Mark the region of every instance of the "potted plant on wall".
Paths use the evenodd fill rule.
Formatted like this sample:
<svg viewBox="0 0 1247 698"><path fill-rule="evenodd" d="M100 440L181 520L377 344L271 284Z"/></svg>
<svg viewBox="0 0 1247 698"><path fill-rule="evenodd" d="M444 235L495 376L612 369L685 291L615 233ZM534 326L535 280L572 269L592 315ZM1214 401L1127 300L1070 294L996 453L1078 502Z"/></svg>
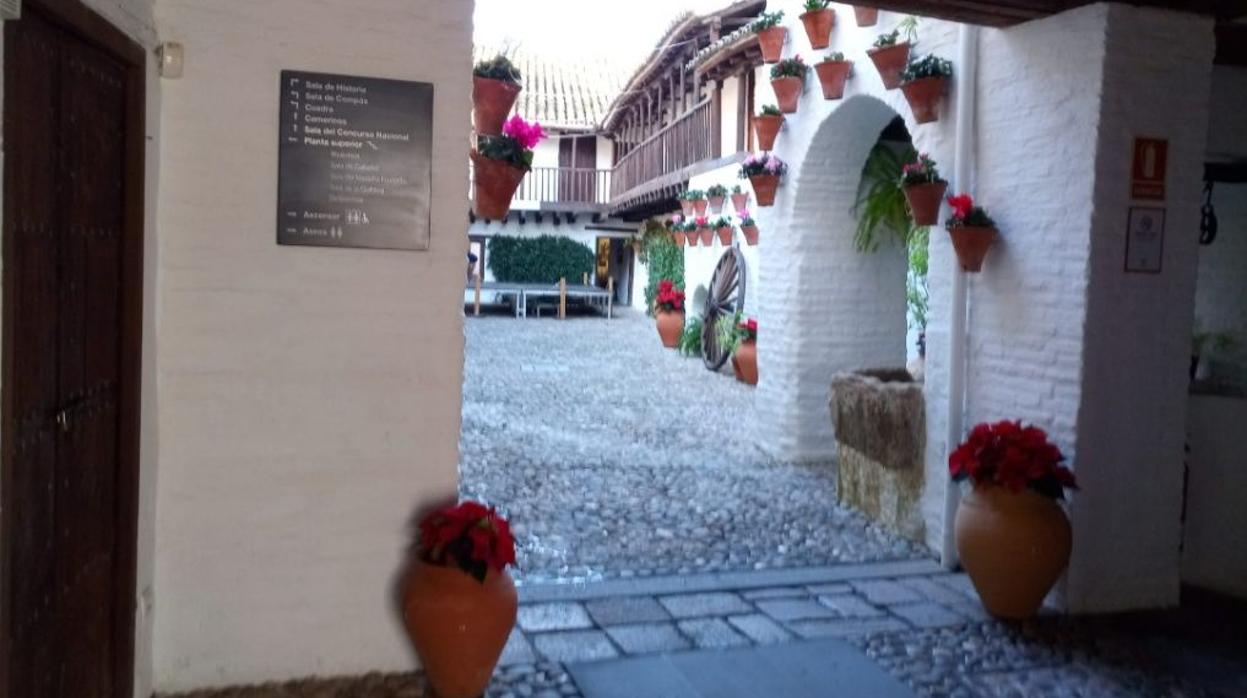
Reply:
<svg viewBox="0 0 1247 698"><path fill-rule="evenodd" d="M699 237L701 246L708 247L712 245L714 233L710 219L705 216L698 216L695 221L696 227L696 231Z"/></svg>
<svg viewBox="0 0 1247 698"><path fill-rule="evenodd" d="M499 54L493 58L477 63L473 71L473 120L478 134L489 135L498 135L522 88L520 84L521 76L520 72L505 55Z"/></svg>
<svg viewBox="0 0 1247 698"><path fill-rule="evenodd" d="M739 172L739 177L743 179L749 179L753 188L758 206L772 206L775 200L776 192L782 177L787 172L787 165L778 158L768 153L760 155L749 155L743 163Z"/></svg>
<svg viewBox="0 0 1247 698"><path fill-rule="evenodd" d="M770 73L772 86L778 102L780 111L784 113L793 113L797 111L800 98L803 91L808 67L798 54L791 58L781 60L773 66Z"/></svg>
<svg viewBox="0 0 1247 698"><path fill-rule="evenodd" d="M657 330L664 348L677 348L684 327L685 315L684 307L685 293L676 287L671 280L664 279L660 282L656 296L654 309Z"/></svg>
<svg viewBox="0 0 1247 698"><path fill-rule="evenodd" d="M946 222L946 227L949 232L959 263L966 272L979 272L988 250L998 237L998 233L995 223L983 208L975 205L972 198L967 193L947 198L952 210L952 215Z"/></svg>
<svg viewBox="0 0 1247 698"><path fill-rule="evenodd" d="M719 184L714 184L706 190L710 211L717 214L722 212L723 206L728 193L726 186Z"/></svg>
<svg viewBox="0 0 1247 698"><path fill-rule="evenodd" d="M891 90L900 86L902 72L908 64L911 48L916 38L917 18L910 16L905 19L890 33L879 35L867 53L875 65L886 89ZM904 34L904 41L900 40Z"/></svg>
<svg viewBox="0 0 1247 698"><path fill-rule="evenodd" d="M876 25L878 18L878 9L858 6L854 6L856 22L859 27L867 27Z"/></svg>
<svg viewBox="0 0 1247 698"><path fill-rule="evenodd" d="M704 192L700 190L690 189L686 193L693 206L693 215L699 217L704 216L708 208L708 201Z"/></svg>
<svg viewBox="0 0 1247 698"><path fill-rule="evenodd" d="M776 137L785 120L783 113L777 105L764 105L761 109L759 114L753 117L754 128L758 139L758 146L760 150L767 151L773 150Z"/></svg>
<svg viewBox="0 0 1247 698"><path fill-rule="evenodd" d="M781 24L785 12L781 11L763 13L748 26L756 33L764 62L769 64L778 62L782 55L783 49L787 36L787 30Z"/></svg>
<svg viewBox="0 0 1247 698"><path fill-rule="evenodd" d="M696 223L692 220L686 220L683 225L682 231L683 230L688 247L697 247L699 237Z"/></svg>
<svg viewBox="0 0 1247 698"><path fill-rule="evenodd" d="M677 193L676 198L681 207L681 212L684 218L687 219L695 216L695 212L693 200L689 198L689 191Z"/></svg>
<svg viewBox="0 0 1247 698"><path fill-rule="evenodd" d="M499 135L479 135L476 149L469 154L473 164L474 194L473 204L476 215L481 218L496 220L505 220L513 196L524 175L531 169L533 149L544 136L541 126L535 122L529 123L516 115L507 121Z"/></svg>
<svg viewBox="0 0 1247 698"><path fill-rule="evenodd" d="M685 231L683 218L680 216L676 216L670 227L673 242L679 247L683 247L685 244Z"/></svg>
<svg viewBox="0 0 1247 698"><path fill-rule="evenodd" d="M732 221L726 217L721 216L711 223L721 245L726 247L731 245L734 231Z"/></svg>
<svg viewBox="0 0 1247 698"><path fill-rule="evenodd" d="M948 60L930 54L908 64L901 75L901 88L914 116L916 123L921 124L937 121L939 104L953 73L952 63Z"/></svg>
<svg viewBox="0 0 1247 698"><path fill-rule="evenodd" d="M950 474L955 482L969 480L974 487L962 499L955 518L955 540L960 559L987 610L998 617L1020 619L1033 615L1068 563L1072 542L1071 529L1067 517L1056 501L1064 499L1064 490L1077 488L1074 474L1062 464L1064 457L1042 429L1011 421L975 425L969 436L949 457Z"/></svg>
<svg viewBox="0 0 1247 698"><path fill-rule="evenodd" d="M758 242L759 231L755 221L748 210L743 209L739 211L741 232L748 246L756 246Z"/></svg>
<svg viewBox="0 0 1247 698"><path fill-rule="evenodd" d="M915 162L905 164L902 171L902 187L915 225L929 226L937 224L940 207L949 184L940 176L935 162L926 154L920 154Z"/></svg>
<svg viewBox="0 0 1247 698"><path fill-rule="evenodd" d="M731 348L731 359L735 376L741 382L751 385L756 385L758 381L757 356L756 352L757 322L754 318L742 320L738 313L730 324L726 324L728 336L725 342L725 347Z"/></svg>
<svg viewBox="0 0 1247 698"><path fill-rule="evenodd" d="M731 193L731 199L733 210L739 213L745 209L748 203L749 196L739 184L733 186Z"/></svg>
<svg viewBox="0 0 1247 698"><path fill-rule="evenodd" d="M805 11L800 16L812 49L824 49L830 44L830 35L835 23L835 12L830 7L830 0L805 0L803 7Z"/></svg>
<svg viewBox="0 0 1247 698"><path fill-rule="evenodd" d="M445 698L476 698L485 690L515 622L517 611L517 591L505 567L515 563L514 541L507 521L492 509L471 501L434 511L420 522L416 558L403 584L402 609L405 627L427 678L436 694Z"/></svg>
<svg viewBox="0 0 1247 698"><path fill-rule="evenodd" d="M823 95L826 100L835 100L843 97L846 82L852 70L852 62L846 60L842 52L833 52L824 56L814 67L822 88Z"/></svg>

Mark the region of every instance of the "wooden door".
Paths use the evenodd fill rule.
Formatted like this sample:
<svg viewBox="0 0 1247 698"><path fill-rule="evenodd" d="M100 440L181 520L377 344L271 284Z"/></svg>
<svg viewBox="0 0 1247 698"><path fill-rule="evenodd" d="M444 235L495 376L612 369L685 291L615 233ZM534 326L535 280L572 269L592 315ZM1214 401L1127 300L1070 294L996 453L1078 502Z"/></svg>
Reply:
<svg viewBox="0 0 1247 698"><path fill-rule="evenodd" d="M596 136L562 136L559 141L560 193L560 202L590 203L596 201L596 176L597 140Z"/></svg>
<svg viewBox="0 0 1247 698"><path fill-rule="evenodd" d="M141 312L142 52L75 2L45 0L25 3L22 20L5 24L4 100L3 367L2 502L3 577L0 581L0 678L3 695L31 698L128 698L132 690L139 321ZM125 56L109 49L110 42L124 49Z"/></svg>

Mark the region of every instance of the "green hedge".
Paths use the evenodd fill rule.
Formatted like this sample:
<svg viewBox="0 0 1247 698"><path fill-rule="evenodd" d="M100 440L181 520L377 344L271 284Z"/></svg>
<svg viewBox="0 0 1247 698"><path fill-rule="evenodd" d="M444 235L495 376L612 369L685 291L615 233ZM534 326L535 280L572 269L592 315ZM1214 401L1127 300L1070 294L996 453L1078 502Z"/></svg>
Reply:
<svg viewBox="0 0 1247 698"><path fill-rule="evenodd" d="M545 235L533 238L522 238L506 236L493 236L488 240L487 263L495 279L502 282L525 283L556 283L562 278L566 278L570 284L580 284L584 273L593 274L596 260L595 253L588 246L565 237Z"/></svg>
<svg viewBox="0 0 1247 698"><path fill-rule="evenodd" d="M645 292L647 312L651 313L659 284L662 279L669 279L679 288L684 289L684 260L682 247L676 245L669 235L659 232L661 228L654 230L647 230L644 238L645 252L649 267L648 283Z"/></svg>

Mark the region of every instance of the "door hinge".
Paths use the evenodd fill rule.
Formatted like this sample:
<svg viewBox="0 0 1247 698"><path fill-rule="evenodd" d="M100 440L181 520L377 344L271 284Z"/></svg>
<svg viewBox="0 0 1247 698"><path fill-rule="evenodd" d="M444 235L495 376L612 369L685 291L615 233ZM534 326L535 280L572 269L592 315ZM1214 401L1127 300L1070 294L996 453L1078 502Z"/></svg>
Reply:
<svg viewBox="0 0 1247 698"><path fill-rule="evenodd" d="M17 20L21 18L21 11L22 5L21 0L0 0L0 21L11 20Z"/></svg>

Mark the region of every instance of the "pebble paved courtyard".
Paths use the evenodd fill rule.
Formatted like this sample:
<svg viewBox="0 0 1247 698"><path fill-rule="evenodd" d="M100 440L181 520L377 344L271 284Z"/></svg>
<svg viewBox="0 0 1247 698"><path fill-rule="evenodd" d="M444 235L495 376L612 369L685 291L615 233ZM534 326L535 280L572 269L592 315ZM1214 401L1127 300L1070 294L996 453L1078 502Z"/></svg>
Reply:
<svg viewBox="0 0 1247 698"><path fill-rule="evenodd" d="M513 521L519 546L518 577L528 580L587 579L905 559L925 555L908 542L889 536L857 514L836 505L834 466L828 463L802 465L772 461L751 440L753 389L660 345L651 319L625 308L615 319L575 318L564 320L500 317L467 318L460 494L495 504Z"/></svg>

